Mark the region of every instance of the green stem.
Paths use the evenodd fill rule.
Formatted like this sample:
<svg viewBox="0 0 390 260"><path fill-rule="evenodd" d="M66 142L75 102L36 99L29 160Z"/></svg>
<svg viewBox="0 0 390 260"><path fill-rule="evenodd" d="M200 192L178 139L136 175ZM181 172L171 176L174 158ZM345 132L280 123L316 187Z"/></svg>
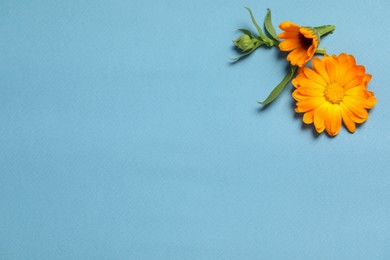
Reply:
<svg viewBox="0 0 390 260"><path fill-rule="evenodd" d="M321 55L325 55L326 53L326 48L318 48L315 53L316 54Z"/></svg>

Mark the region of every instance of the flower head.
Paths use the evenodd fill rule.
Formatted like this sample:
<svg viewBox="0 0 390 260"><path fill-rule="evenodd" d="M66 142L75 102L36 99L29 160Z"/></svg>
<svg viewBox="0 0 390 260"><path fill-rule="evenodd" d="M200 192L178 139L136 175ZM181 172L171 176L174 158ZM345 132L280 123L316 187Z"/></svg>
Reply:
<svg viewBox="0 0 390 260"><path fill-rule="evenodd" d="M338 56L335 55L331 56L325 55L322 60L315 58L312 60L313 69L304 67L300 69L298 75L292 82L296 89L294 91L292 95L297 102L296 112L300 113L304 113L303 122L307 124L313 123L317 132L320 133L325 130L329 135L333 136L338 135L342 122L351 133L355 132L356 127L356 123L363 123L368 117L367 109L371 109L377 101L373 92L367 90L367 85L371 78L371 75L365 73L365 67L361 65L356 65L354 56L343 53Z"/></svg>
<svg viewBox="0 0 390 260"><path fill-rule="evenodd" d="M243 51L247 51L255 47L255 44L257 40L258 39L252 38L246 34L244 34L242 35L234 41L235 46L238 48Z"/></svg>
<svg viewBox="0 0 390 260"><path fill-rule="evenodd" d="M319 36L314 28L306 27L302 27L295 24L291 22L282 22L279 26L284 32L278 35L278 39L279 38L285 39L279 44L280 51L292 51L288 54L287 59L292 65L296 65L302 67L311 59L316 51L319 44Z"/></svg>

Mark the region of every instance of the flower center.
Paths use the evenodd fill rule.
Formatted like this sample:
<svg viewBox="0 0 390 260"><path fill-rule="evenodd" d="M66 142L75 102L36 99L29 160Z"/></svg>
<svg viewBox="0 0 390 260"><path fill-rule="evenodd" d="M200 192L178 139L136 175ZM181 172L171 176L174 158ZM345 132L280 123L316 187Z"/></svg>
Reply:
<svg viewBox="0 0 390 260"><path fill-rule="evenodd" d="M338 83L330 83L325 89L324 93L325 99L329 102L333 104L337 104L341 102L343 100L345 93L345 91L342 86Z"/></svg>
<svg viewBox="0 0 390 260"><path fill-rule="evenodd" d="M313 39L311 38L306 38L303 34L299 34L299 39L301 46L302 46L307 49L313 44Z"/></svg>

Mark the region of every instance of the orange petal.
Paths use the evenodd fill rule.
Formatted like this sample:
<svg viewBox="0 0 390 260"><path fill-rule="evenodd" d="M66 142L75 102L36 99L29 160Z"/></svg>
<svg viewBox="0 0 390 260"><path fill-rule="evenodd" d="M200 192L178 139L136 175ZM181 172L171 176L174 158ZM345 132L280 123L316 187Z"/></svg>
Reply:
<svg viewBox="0 0 390 260"><path fill-rule="evenodd" d="M319 133L323 132L324 128L325 130L325 126L324 122L328 114L328 107L327 103L323 103L320 107L315 110L314 115L314 124L317 131Z"/></svg>
<svg viewBox="0 0 390 260"><path fill-rule="evenodd" d="M365 74L363 78L363 80L362 80L364 85L367 86L372 77L373 76L369 74Z"/></svg>
<svg viewBox="0 0 390 260"><path fill-rule="evenodd" d="M360 76L364 76L365 74L365 67L361 65L357 65L356 67L357 71L357 74Z"/></svg>
<svg viewBox="0 0 390 260"><path fill-rule="evenodd" d="M302 27L299 31L305 38L312 39L316 38L316 36L312 29Z"/></svg>
<svg viewBox="0 0 390 260"><path fill-rule="evenodd" d="M301 27L296 24L292 22L286 21L287 22L282 22L279 26L280 29L288 32L295 32L295 31L299 32L299 30Z"/></svg>
<svg viewBox="0 0 390 260"><path fill-rule="evenodd" d="M346 90L350 88L352 88L360 85L361 83L362 85L363 77L364 76L357 76L357 74L354 78L343 86Z"/></svg>
<svg viewBox="0 0 390 260"><path fill-rule="evenodd" d="M325 129L325 125L320 126L322 127L316 128L315 128L318 133L322 133Z"/></svg>
<svg viewBox="0 0 390 260"><path fill-rule="evenodd" d="M301 67L305 64L298 64L298 62L302 56L305 56L306 58L306 53L305 49L301 48L298 48L289 53L289 54L286 59L291 62L292 65L299 65L297 66Z"/></svg>
<svg viewBox="0 0 390 260"><path fill-rule="evenodd" d="M290 51L299 47L301 44L298 38L290 38L292 39L287 39L283 41L279 44L279 49L282 51Z"/></svg>
<svg viewBox="0 0 390 260"><path fill-rule="evenodd" d="M317 49L317 46L314 44L312 44L307 51L307 56L308 54L309 59L311 59L315 53Z"/></svg>
<svg viewBox="0 0 390 260"><path fill-rule="evenodd" d="M325 99L321 97L310 97L303 100L299 100L296 105L297 105L296 112L306 112L319 107L325 102Z"/></svg>
<svg viewBox="0 0 390 260"><path fill-rule="evenodd" d="M312 60L312 64L315 71L328 83L330 83L329 77L326 68L325 63L323 63L319 58L315 58Z"/></svg>
<svg viewBox="0 0 390 260"><path fill-rule="evenodd" d="M301 79L307 79L307 78L304 74L303 72L302 74L301 68L299 68L298 73L298 74L292 81L292 83L296 89L298 87L300 83L299 83Z"/></svg>
<svg viewBox="0 0 390 260"><path fill-rule="evenodd" d="M303 71L306 76L311 80L323 86L327 86L328 85L326 81L325 81L323 77L321 77L318 73L313 70L308 68L304 68Z"/></svg>
<svg viewBox="0 0 390 260"><path fill-rule="evenodd" d="M340 63L338 64L337 65L337 69L336 74L335 81L341 84L342 85L344 85L343 81L345 81L345 78L348 77L347 73L348 74L350 74L349 76L354 76L356 75L357 70L352 67L348 65L350 64L344 64Z"/></svg>
<svg viewBox="0 0 390 260"><path fill-rule="evenodd" d="M330 116L331 122L331 128L326 130L332 136L334 136L338 134L340 130L341 126L341 115L340 111L339 106L338 104L332 104L334 105L330 106L331 118Z"/></svg>
<svg viewBox="0 0 390 260"><path fill-rule="evenodd" d="M357 74L358 72L355 66L353 67L348 68L348 71L344 66L344 70L342 69L340 70L342 70L339 74L337 80L342 86L344 86L346 85L357 77L359 77Z"/></svg>
<svg viewBox="0 0 390 260"><path fill-rule="evenodd" d="M343 98L343 103L345 103L350 110L357 116L361 118L366 119L368 118L368 114L367 111L358 100L352 99L351 97L347 96Z"/></svg>
<svg viewBox="0 0 390 260"><path fill-rule="evenodd" d="M348 100L346 101L349 101L357 105L357 104L363 108L370 109L375 105L377 101L375 97L367 97L365 93L367 91L363 92L363 94L365 96L347 96L343 98Z"/></svg>
<svg viewBox="0 0 390 260"><path fill-rule="evenodd" d="M349 131L353 133L354 133L356 129L356 125L354 121L348 116L348 114L342 106L340 106L340 111L342 118L342 120L344 124L348 130Z"/></svg>
<svg viewBox="0 0 390 260"><path fill-rule="evenodd" d="M304 113L303 117L303 121L305 124L309 124L313 123L314 114L315 110L310 110L312 111L309 111L305 113Z"/></svg>
<svg viewBox="0 0 390 260"><path fill-rule="evenodd" d="M349 55L348 54L349 62L352 66L355 66L356 65L356 61L353 55Z"/></svg>
<svg viewBox="0 0 390 260"><path fill-rule="evenodd" d="M297 89L297 92L301 93L303 95L313 97L324 97L324 91L321 89L315 88L301 87Z"/></svg>
<svg viewBox="0 0 390 260"><path fill-rule="evenodd" d="M299 30L291 32L283 32L281 33L276 37L284 39L298 37L299 33Z"/></svg>
<svg viewBox="0 0 390 260"><path fill-rule="evenodd" d="M321 91L323 91L325 90L325 86L310 79L304 78L299 81L299 86L302 87L314 89Z"/></svg>
<svg viewBox="0 0 390 260"><path fill-rule="evenodd" d="M302 93L297 90L295 90L294 92L293 90L292 97L297 101L299 101L307 99L307 95L306 95Z"/></svg>
<svg viewBox="0 0 390 260"><path fill-rule="evenodd" d="M303 67L311 58L311 56L308 56L307 52L306 52L300 56L297 61L297 65L300 67Z"/></svg>
<svg viewBox="0 0 390 260"><path fill-rule="evenodd" d="M323 59L323 60L325 63L329 78L329 83L331 83L335 82L337 70L336 67L336 63L333 57L327 56L326 55Z"/></svg>
<svg viewBox="0 0 390 260"><path fill-rule="evenodd" d="M366 90L366 86L362 85L358 85L360 86L357 86L350 88L345 91L345 95L347 96L358 97L366 97L366 93L365 95Z"/></svg>
<svg viewBox="0 0 390 260"><path fill-rule="evenodd" d="M359 117L351 111L347 105L343 102L342 102L338 105L340 105L341 109L346 115L347 116L352 120L357 123L362 123L367 119L365 118L361 118Z"/></svg>
<svg viewBox="0 0 390 260"><path fill-rule="evenodd" d="M345 53L341 53L338 57L338 59L339 63L344 65L348 64L350 66L355 66L356 64L355 57L354 59L353 55L349 55Z"/></svg>
<svg viewBox="0 0 390 260"><path fill-rule="evenodd" d="M342 53L338 56L338 60L341 65L345 65L350 64L348 55L344 53Z"/></svg>

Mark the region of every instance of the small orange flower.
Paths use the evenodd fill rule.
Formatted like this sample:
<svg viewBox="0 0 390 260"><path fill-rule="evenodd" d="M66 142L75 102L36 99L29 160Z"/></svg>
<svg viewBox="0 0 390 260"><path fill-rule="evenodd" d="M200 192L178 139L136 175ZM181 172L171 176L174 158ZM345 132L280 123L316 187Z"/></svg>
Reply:
<svg viewBox="0 0 390 260"><path fill-rule="evenodd" d="M297 76L292 82L296 89L294 91L292 95L297 102L296 112L300 113L304 113L303 122L307 124L314 123L315 128L318 133L324 132L325 128L329 135L333 136L338 135L342 122L351 133L355 132L356 127L356 123L363 123L368 117L367 109L371 109L377 101L373 92L367 90L367 85L371 78L371 75L365 73L365 67L361 65L356 65L354 56L343 53L338 56L335 55L331 56L325 55L323 59L314 58L312 62L313 69L305 68L301 68Z"/></svg>
<svg viewBox="0 0 390 260"><path fill-rule="evenodd" d="M279 38L286 39L279 44L280 51L292 51L288 54L287 59L292 65L296 65L302 67L311 59L316 51L319 44L319 37L315 31L311 28L299 26L291 22L282 22L279 26L284 32L278 35Z"/></svg>

